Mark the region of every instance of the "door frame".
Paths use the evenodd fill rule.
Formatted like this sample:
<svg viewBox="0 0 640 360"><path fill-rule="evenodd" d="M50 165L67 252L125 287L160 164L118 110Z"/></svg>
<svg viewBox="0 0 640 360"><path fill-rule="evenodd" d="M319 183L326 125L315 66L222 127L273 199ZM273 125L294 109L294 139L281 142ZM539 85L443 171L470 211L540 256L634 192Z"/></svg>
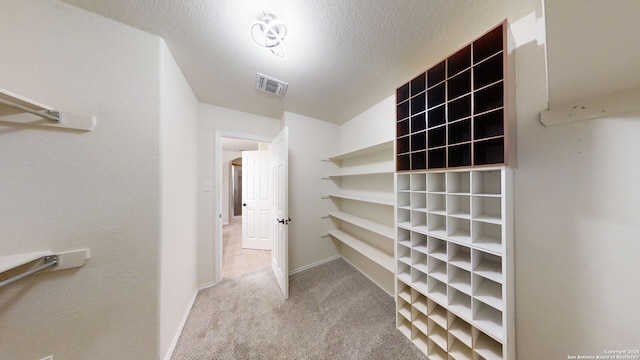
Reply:
<svg viewBox="0 0 640 360"><path fill-rule="evenodd" d="M214 225L215 229L214 236L214 257L215 261L214 272L214 283L217 284L222 280L223 262L222 216L222 202L223 198L222 189L223 180L222 157L223 153L222 138L230 138L260 142L265 143L271 143L273 138L228 131L216 131L214 141L214 193L217 198L214 203Z"/></svg>

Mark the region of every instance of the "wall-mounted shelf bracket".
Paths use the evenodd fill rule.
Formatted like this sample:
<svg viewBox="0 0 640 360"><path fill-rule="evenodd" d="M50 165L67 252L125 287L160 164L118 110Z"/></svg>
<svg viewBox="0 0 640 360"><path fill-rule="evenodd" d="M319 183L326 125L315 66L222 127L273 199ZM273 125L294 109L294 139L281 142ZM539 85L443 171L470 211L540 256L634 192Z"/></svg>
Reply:
<svg viewBox="0 0 640 360"><path fill-rule="evenodd" d="M79 267L83 266L90 255L89 248L62 252L53 255L50 251L43 251L14 255L0 257L0 274L7 272L31 263L33 267L20 273L3 279L0 283L0 288L4 287L29 276L44 271L56 271Z"/></svg>
<svg viewBox="0 0 640 360"><path fill-rule="evenodd" d="M584 120L595 119L640 110L640 87L598 98L588 100L565 106L547 110L540 113L540 121L545 127Z"/></svg>
<svg viewBox="0 0 640 360"><path fill-rule="evenodd" d="M33 125L71 129L77 130L90 131L94 129L96 125L96 119L93 115L54 110L50 107L31 100L3 89L0 89L0 122L14 123L25 125Z"/></svg>

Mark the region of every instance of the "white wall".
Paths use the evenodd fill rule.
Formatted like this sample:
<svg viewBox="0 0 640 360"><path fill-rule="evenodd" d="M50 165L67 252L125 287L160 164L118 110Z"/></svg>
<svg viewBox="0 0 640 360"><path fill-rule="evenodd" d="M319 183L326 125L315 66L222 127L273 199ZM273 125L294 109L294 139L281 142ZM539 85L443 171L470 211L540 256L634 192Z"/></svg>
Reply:
<svg viewBox="0 0 640 360"><path fill-rule="evenodd" d="M162 230L161 241L160 276L160 355L163 359L172 351L197 293L197 164L198 113L199 103L163 40L160 50L160 114L161 221Z"/></svg>
<svg viewBox="0 0 640 360"><path fill-rule="evenodd" d="M159 320L160 157L159 128L159 54L161 42L158 38L53 0L1 1L0 8L0 86L43 103L63 109L94 114L99 120L95 131L86 133L0 125L0 256L43 249L57 251L87 247L91 248L91 258L83 268L36 275L0 290L0 352L2 359L23 360L40 359L52 353L56 359L154 359L158 356Z"/></svg>
<svg viewBox="0 0 640 360"><path fill-rule="evenodd" d="M395 92L394 94L346 122L340 126L340 146L339 153L345 153L367 147L372 145L389 141L394 139L396 134L395 122L393 121L396 117L395 100Z"/></svg>
<svg viewBox="0 0 640 360"><path fill-rule="evenodd" d="M337 249L333 241L329 238L322 238L321 234L325 231L319 218L327 211L327 200L320 199L325 193L326 187L322 178L327 173L323 173L322 160L338 153L339 136L339 127L334 124L293 113L285 112L284 117L284 125L289 128L289 198L288 211L292 221L289 225L289 271L293 272L338 255Z"/></svg>
<svg viewBox="0 0 640 360"><path fill-rule="evenodd" d="M210 181L214 182L216 173L214 165L215 148L215 135L218 130L227 134L243 134L264 139L273 139L281 129L281 121L279 120L206 104L200 104L199 113L198 162L199 173L198 196L198 285L209 285L215 281L215 254L214 241L216 230L214 225L215 217L219 215L215 213L215 205L221 184L214 184L214 191L204 191L204 181Z"/></svg>

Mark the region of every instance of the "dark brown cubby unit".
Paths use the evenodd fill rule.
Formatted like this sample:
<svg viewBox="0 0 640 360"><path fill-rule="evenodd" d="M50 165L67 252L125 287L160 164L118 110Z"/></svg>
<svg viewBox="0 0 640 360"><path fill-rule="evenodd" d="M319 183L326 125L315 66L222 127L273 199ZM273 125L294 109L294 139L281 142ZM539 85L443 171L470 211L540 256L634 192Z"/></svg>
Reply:
<svg viewBox="0 0 640 360"><path fill-rule="evenodd" d="M465 167L504 165L515 166L515 139L514 74L513 41L509 32L508 25L506 20L397 89L396 94L397 125L396 148L396 171L443 169Z"/></svg>

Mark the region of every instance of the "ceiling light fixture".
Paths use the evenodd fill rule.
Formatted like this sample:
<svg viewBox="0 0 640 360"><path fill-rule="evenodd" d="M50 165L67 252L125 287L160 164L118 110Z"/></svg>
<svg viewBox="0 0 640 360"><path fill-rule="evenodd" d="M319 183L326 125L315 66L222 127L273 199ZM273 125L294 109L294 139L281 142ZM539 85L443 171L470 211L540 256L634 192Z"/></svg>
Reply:
<svg viewBox="0 0 640 360"><path fill-rule="evenodd" d="M255 43L262 47L269 49L274 54L279 57L284 58L286 54L283 42L287 34L287 28L285 23L281 20L277 19L275 15L267 13L263 13L263 16L258 20L252 22L250 28L251 36Z"/></svg>

